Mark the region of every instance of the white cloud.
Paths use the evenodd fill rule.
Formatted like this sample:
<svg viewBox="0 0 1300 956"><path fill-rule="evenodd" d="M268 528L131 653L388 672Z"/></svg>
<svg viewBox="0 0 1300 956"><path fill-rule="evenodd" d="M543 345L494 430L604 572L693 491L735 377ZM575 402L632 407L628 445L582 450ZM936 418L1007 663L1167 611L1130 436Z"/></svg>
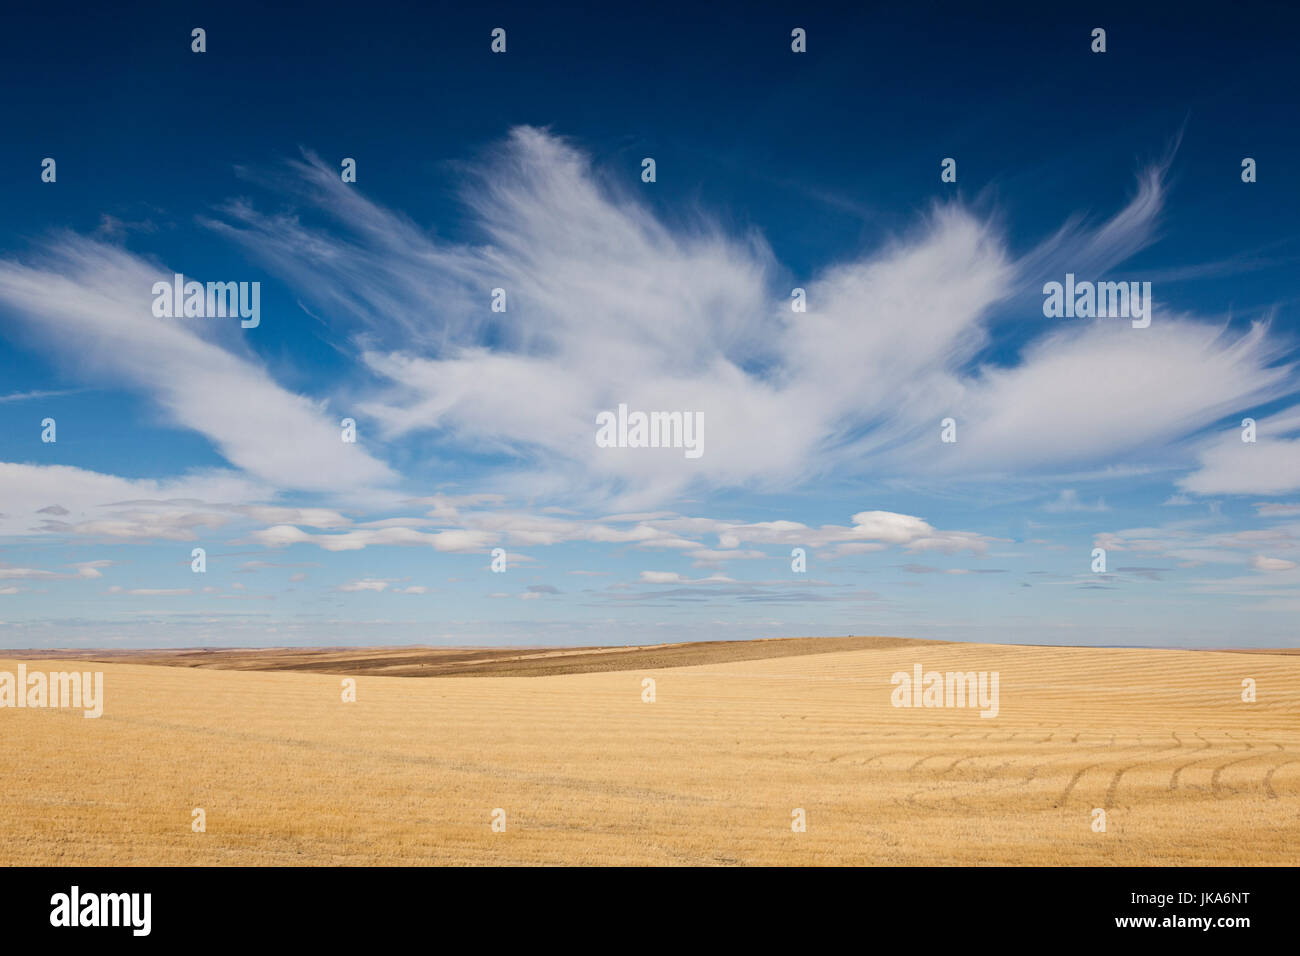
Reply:
<svg viewBox="0 0 1300 956"><path fill-rule="evenodd" d="M97 560L66 565L76 569L75 573L56 572L44 569L21 567L13 567L0 562L0 579L42 579L46 580L67 579L95 579L103 576L99 569L110 566L117 562L109 560Z"/></svg>
<svg viewBox="0 0 1300 956"><path fill-rule="evenodd" d="M645 570L640 572L640 579L646 582L659 584L668 583L675 583L684 580L681 574L674 572L665 572Z"/></svg>
<svg viewBox="0 0 1300 956"><path fill-rule="evenodd" d="M358 530L335 534L311 534L291 525L278 525L251 533L254 540L266 547L282 547L299 543L311 543L331 552L359 550L376 545L426 546L442 552L474 552L483 550L496 541L496 535L482 532L457 530L429 533L401 527L394 527L377 530Z"/></svg>
<svg viewBox="0 0 1300 956"><path fill-rule="evenodd" d="M1297 567L1297 563L1292 561L1271 557L1256 555L1251 560L1251 567L1257 570L1267 572L1285 571L1293 569Z"/></svg>
<svg viewBox="0 0 1300 956"><path fill-rule="evenodd" d="M1080 512L1103 512L1109 510L1104 501L1100 499L1094 504L1090 505L1081 500L1076 490L1072 489L1063 489L1056 500L1043 506L1044 511L1057 513Z"/></svg>
<svg viewBox="0 0 1300 956"><path fill-rule="evenodd" d="M279 507L263 506L246 506L238 510L257 521L273 524L292 524L324 529L335 529L350 526L352 520L333 510L321 508Z"/></svg>
<svg viewBox="0 0 1300 956"><path fill-rule="evenodd" d="M4 514L0 516L0 537L55 534L66 535L89 535L120 539L193 540L198 529L221 528L237 517L229 505L267 495L265 487L230 471L214 471L167 479L129 479L69 466L39 465L0 462L0 492L3 496Z"/></svg>
<svg viewBox="0 0 1300 956"><path fill-rule="evenodd" d="M77 576L91 579L103 577L101 570L99 569L111 566L117 562L102 559L93 561L81 562L76 563L70 566L77 569Z"/></svg>
<svg viewBox="0 0 1300 956"><path fill-rule="evenodd" d="M152 283L172 276L174 269L145 261L116 246L71 234L62 234L46 243L32 266L0 259L0 304L29 328L33 340L89 377L120 384L150 396L174 423L203 434L231 464L278 487L340 491L391 480L389 469L355 444L341 442L338 420L311 399L279 387L237 336L259 334L257 329L241 330L238 320L161 318L152 315Z"/></svg>
<svg viewBox="0 0 1300 956"><path fill-rule="evenodd" d="M1300 406L1294 406L1286 411L1256 420L1256 442L1242 442L1242 429L1232 426L1201 444L1198 454L1200 466L1197 471L1178 482L1185 491L1200 495L1221 494L1281 494L1300 491Z"/></svg>
<svg viewBox="0 0 1300 956"><path fill-rule="evenodd" d="M484 240L476 246L442 243L338 180L336 171L314 157L293 165L299 194L331 215L345 235L310 229L293 215L262 215L247 203L233 204L214 227L246 244L304 292L365 331L364 365L389 384L359 406L390 438L427 434L452 447L512 456L524 466L497 477L504 489L548 497L610 495L631 505L666 500L692 486L784 489L829 472L937 473L950 479L1078 466L1116 458L1182 454L1178 442L1221 415L1283 394L1294 385L1293 369L1275 362L1282 350L1262 324L1235 338L1160 305L1150 329L1134 329L1122 321L1042 320L1042 331L1006 365L973 365L996 335L994 308L1018 296L1041 305L1040 285L1067 269L1100 277L1150 242L1163 202L1163 166L1144 172L1132 202L1095 228L1074 221L1017 260L998 229L957 205L937 207L915 231L857 258L784 283L768 246L753 233L733 237L706 221L670 229L630 193L602 187L584 155L557 136L524 126L476 171L466 199ZM594 445L594 414L623 402L634 408L704 412L706 454L689 462L677 450L601 449ZM958 420L959 442L940 446L937 423L949 414ZM509 312L496 317L486 308L490 288L506 288ZM808 289L808 312L790 312L789 284Z"/></svg>
<svg viewBox="0 0 1300 956"><path fill-rule="evenodd" d="M674 572L647 571L640 571L640 580L647 583L658 584L680 583L685 584L733 584L738 583L735 579L719 574L693 579Z"/></svg>
<svg viewBox="0 0 1300 956"><path fill-rule="evenodd" d="M898 544L909 551L969 552L983 554L994 539L973 532L939 530L919 517L883 511L865 511L854 515L852 526L825 525L815 528L785 520L745 523L661 513L666 516L624 523L616 518L641 518L637 515L598 519L567 518L510 511L486 511L458 509L454 528L443 519L437 532L418 530L420 519L389 519L373 523L384 527L357 529L339 533L311 533L292 525L277 525L252 532L250 538L265 547L282 547L310 542L328 551L351 551L373 546L429 546L445 552L480 552L503 541L511 545L546 546L575 542L630 545L638 549L678 550L705 563L729 557L767 557L762 551L739 548L742 543L836 549L837 556L879 550ZM710 534L735 545L735 551L707 549L700 538ZM511 561L523 558L513 551Z"/></svg>
<svg viewBox="0 0 1300 956"><path fill-rule="evenodd" d="M407 441L426 436L448 450L483 452L518 463L492 476L500 491L543 499L614 500L627 507L657 504L697 486L782 490L833 474L933 475L948 480L1095 466L1098 461L1187 456L1186 438L1225 414L1284 395L1294 387L1294 368L1279 362L1283 347L1262 323L1237 336L1157 304L1151 328L1134 330L1124 321L1044 320L1027 343L1002 337L997 308L1039 303L1042 282L1069 271L1101 277L1151 241L1164 199L1162 166L1143 172L1133 199L1108 220L1088 227L1076 219L1017 258L998 225L957 204L936 206L913 230L861 255L788 280L761 236L731 233L701 216L689 225L666 225L630 191L603 185L581 151L546 131L521 126L474 170L466 197L476 244L448 244L340 181L334 168L313 156L291 164L289 178L271 185L329 216L333 228L314 227L296 213L263 214L246 201L231 202L210 225L277 270L360 348L360 362L382 385L348 403L370 436ZM154 319L148 307L151 281L171 271L94 240L62 235L48 244L38 267L0 262L0 301L27 320L36 340L98 375L150 394L171 419L208 437L232 464L280 489L372 490L395 479L385 464L338 438L337 420L316 401L278 386L250 351L237 323ZM688 461L675 449L600 449L594 444L595 414L623 402L634 408L703 412L706 454ZM1300 485L1300 444L1275 440L1257 447L1266 490ZM1210 448L1188 492L1242 483L1241 468ZM342 513L289 511L258 518L277 527L347 528ZM554 539L541 519L515 532L517 544L548 544ZM958 420L959 442L939 444L938 422L949 415ZM491 288L505 288L509 310L503 317L487 308ZM790 311L789 286L808 289L808 312ZM991 345L1010 358L979 364ZM866 542L840 540L833 547L862 551Z"/></svg>
<svg viewBox="0 0 1300 956"><path fill-rule="evenodd" d="M1268 338L1263 323L1234 340L1216 327L1161 313L1147 329L1134 329L1122 321L1073 321L1026 347L1021 364L1007 368L988 368L976 379L963 383L963 394L952 404L960 432L943 469L950 473L968 469L1015 473L1049 465L1056 467L1115 460L1129 454L1150 455L1247 403L1273 399L1295 387L1291 368L1273 365L1283 346ZM923 447L917 453L934 455Z"/></svg>
<svg viewBox="0 0 1300 956"><path fill-rule="evenodd" d="M1300 526L1280 525L1264 529L1244 529L1229 531L1207 531L1189 523L1179 526L1136 528L1098 534L1094 538L1094 546L1116 551L1126 551L1177 559L1190 565L1207 564L1245 564L1251 560L1247 553L1265 547L1276 550L1290 550L1300 544Z"/></svg>
<svg viewBox="0 0 1300 956"><path fill-rule="evenodd" d="M53 578L59 576L55 573L47 570L19 567L0 567L0 579L20 579L43 578Z"/></svg>
<svg viewBox="0 0 1300 956"><path fill-rule="evenodd" d="M120 586L113 586L108 588L106 593L115 594L124 594L130 596L176 596L189 595L195 592L187 588L177 589L145 588L126 589Z"/></svg>
<svg viewBox="0 0 1300 956"><path fill-rule="evenodd" d="M367 578L365 579L359 579L348 582L338 587L338 591L349 592L369 591L380 592L384 591L392 584L391 580Z"/></svg>

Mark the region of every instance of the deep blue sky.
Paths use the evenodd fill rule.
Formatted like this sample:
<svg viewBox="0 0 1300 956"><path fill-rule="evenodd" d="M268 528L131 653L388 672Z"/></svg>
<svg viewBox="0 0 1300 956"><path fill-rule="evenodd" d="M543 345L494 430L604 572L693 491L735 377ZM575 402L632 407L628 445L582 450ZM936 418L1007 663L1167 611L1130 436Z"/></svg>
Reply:
<svg viewBox="0 0 1300 956"><path fill-rule="evenodd" d="M1268 318L1268 342L1246 384L1293 358L1300 317L1300 134L1297 130L1297 14L1282 3L1213 8L1079 4L988 9L947 5L493 5L474 11L416 3L275 10L237 4L12 11L0 36L3 135L0 258L59 276L71 267L54 252L78 236L202 278L260 280L265 321L254 333L221 326L210 340L248 359L283 391L361 418L368 453L396 476L377 482L393 495L503 493L502 508L599 518L628 504L578 460L559 482L529 486L525 476L565 458L563 445L539 449L459 413L404 430L356 411L393 383L358 356L368 344L433 361L454 353L312 300L328 276L307 282L209 225L247 198L264 226L283 213L324 241L352 249L330 201L312 202L275 184L307 150L333 170L344 155L358 159L357 195L412 222L436 248L501 246L465 198L495 167L512 128L539 127L591 162L591 178L615 210L632 195L672 237L692 236L702 220L735 244L757 235L770 249L762 280L776 305L793 285L811 288L837 263L902 274L887 250L919 246L938 202L991 229L1008 261L1035 263L967 323L987 333L977 347L936 352L972 412L1016 431L1005 395L975 396L992 374L1030 368L1026 353L1047 333L1037 286L1090 259L1066 248L1032 258L1062 228L1112 246L1106 223L1133 238L1131 251L1098 256L1116 278L1153 280L1162 313L1236 337ZM355 640L637 641L665 630L697 637L864 631L990 639L1180 643L1176 607L1202 643L1252 642L1231 629L1247 613L1261 643L1293 642L1285 616L1300 608L1292 526L1262 520L1293 500L1295 378L1164 409L1159 433L1132 446L991 458L935 474L906 427L863 455L841 455L844 436L872 436L921 400L905 392L931 366L924 362L875 405L819 410L808 425L834 434L791 476L749 462L657 495L647 490L634 509L721 520L846 526L860 511L919 516L935 528L984 537L983 551L932 550L901 537L885 550L823 555L819 588L848 590L834 602L772 583L789 577L789 542L741 543L772 557L691 562L678 551L569 542L523 549L533 562L501 579L485 571L488 547L425 551L380 543L346 552L249 536L295 520L237 520L193 534L83 526L36 529L14 504L0 548L0 622L20 625L0 643L126 641L284 642L245 617L239 634L178 629L177 620L217 606L188 576L190 546L311 568L305 582L257 567L259 612L306 643ZM333 507L356 523L425 515L355 489L302 487L233 457L222 435L186 419L138 367L103 370L92 339L82 349L60 303L22 306L9 288L0 303L0 461L163 482L214 469L259 483L248 497L206 504ZM1209 480L1212 442L1246 415L1277 416L1265 469L1277 482ZM524 299L520 318L539 338L524 349L493 326L455 343L500 354L558 355L546 336L563 316ZM1123 594L1123 606L1090 604L1089 551L1106 534L1123 543L1105 587ZM793 349L759 324L740 338L775 354L729 358L774 385ZM948 304L895 303L886 294L859 321L922 328ZM1152 387L1186 397L1219 372L1188 361L1154 374ZM1121 218L1153 166L1162 184L1158 207L1134 227ZM1108 393L1112 363L1078 379L1078 405ZM941 246L916 281L941 291L949 281ZM1095 420L1098 434L1129 428L1119 398ZM684 593L657 596L644 572L681 576ZM459 319L452 301L415 321L432 331ZM234 558L203 580L230 597ZM714 354L697 344L682 348L681 376ZM57 445L32 444L46 414L59 420ZM399 611L391 609L397 584L428 588ZM672 263L646 275L654 288L679 285ZM958 184L939 183L939 160L957 158ZM508 30L508 54L489 53L491 28ZM808 54L790 53L790 29L808 30ZM641 157L657 159L657 183L639 183ZM1259 182L1239 181L1243 156L1258 160ZM44 156L58 159L57 184L39 181ZM207 53L190 52L192 27L207 29ZM1089 51L1092 28L1107 29L1107 53ZM68 567L108 560L95 578ZM1030 572L1060 576L1052 595ZM545 248L548 233L534 222L529 241ZM556 375L585 375L558 360ZM1165 342L1152 355L1184 354Z"/></svg>
<svg viewBox="0 0 1300 956"><path fill-rule="evenodd" d="M104 209L192 208L226 199L236 187L232 164L258 164L305 146L327 155L361 155L367 193L450 236L458 234L457 209L435 178L445 163L463 161L515 124L549 125L580 142L601 164L634 163L651 151L666 169L654 198L669 213L691 200L765 229L782 262L799 271L824 260L828 243L851 249L905 223L934 197L933 156L960 157L964 195L992 194L1026 232L1051 228L1082 206L1120 201L1139 157L1155 158L1185 125L1177 178L1191 195L1169 212L1176 249L1209 257L1286 239L1299 188L1284 159L1296 149L1296 13L1283 4L1212 9L1181 5L1147 12L1095 4L977 10L949 5L828 5L821 11L777 4L629 5L614 13L608 5L494 6L474 13L418 2L362 9L310 5L291 12L250 5L132 5L55 15L16 8L0 41L7 97L4 166L7 230L21 236L58 224L93 226ZM1248 153L1268 157L1254 201L1240 210L1199 192ZM31 150L59 156L65 180L54 198L29 174ZM509 55L488 54L488 31L497 24L509 29ZM793 23L809 30L810 54L791 56L788 33ZM209 53L192 55L187 35L194 24L208 29ZM1087 47L1092 26L1108 28L1109 51L1097 57ZM1180 213L1190 225L1212 217L1216 230L1177 228Z"/></svg>

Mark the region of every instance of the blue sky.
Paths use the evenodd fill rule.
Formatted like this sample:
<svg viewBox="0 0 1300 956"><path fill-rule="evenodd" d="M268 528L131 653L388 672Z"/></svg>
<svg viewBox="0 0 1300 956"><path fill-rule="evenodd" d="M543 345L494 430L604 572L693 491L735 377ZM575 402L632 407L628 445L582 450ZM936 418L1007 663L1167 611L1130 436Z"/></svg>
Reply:
<svg viewBox="0 0 1300 956"><path fill-rule="evenodd" d="M0 246L0 646L639 642L845 633L1078 644L1295 646L1300 596L1299 176L1293 14L1268 4L1212 16L1182 9L837 10L763 5L432 11L426 5L284 14L225 3L184 12L135 5L75 14L20 10L0 40L5 89ZM688 460L679 449L597 448L595 415L618 407L703 414L704 455ZM1044 317L1042 286L1070 273L1085 281L1151 282L1152 322ZM152 285L179 272L196 281L260 282L260 320L154 316ZM489 51L493 27L508 31L505 54ZM1107 29L1107 52L1090 52L1092 28ZM792 28L807 30L807 53L790 51ZM341 441L341 419L357 421L358 442ZM956 159L957 182L940 182L943 158ZM192 28L206 29L207 52L191 52ZM207 573L191 572L193 548L206 549ZM357 160L356 183L341 181L342 158ZM1242 158L1256 159L1257 182L1242 182ZM1256 442L1240 441L1244 417L1256 419ZM506 289L506 312L492 312L492 288ZM56 182L41 181L43 158L56 159ZM44 418L56 419L57 442L41 441ZM806 573L791 570L794 547L807 551ZM806 290L807 312L791 310L793 288ZM492 549L506 550L507 571L492 572ZM958 441L939 441L949 416Z"/></svg>

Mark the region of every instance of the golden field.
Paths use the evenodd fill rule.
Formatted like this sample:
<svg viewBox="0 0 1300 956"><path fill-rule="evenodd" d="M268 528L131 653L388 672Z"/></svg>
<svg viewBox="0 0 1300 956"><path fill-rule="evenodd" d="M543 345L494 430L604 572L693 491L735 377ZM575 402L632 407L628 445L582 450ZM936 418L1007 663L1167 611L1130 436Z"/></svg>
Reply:
<svg viewBox="0 0 1300 956"><path fill-rule="evenodd" d="M648 864L670 865L1007 864L1295 864L1300 846L1300 658L1295 655L1039 647L843 639L864 643L816 645L787 653L774 641L756 657L731 649L611 657L613 670L521 676L379 676L358 661L356 703L340 700L346 665L326 673L130 663L25 660L28 670L103 670L104 716L86 720L79 710L0 709L0 863L69 865ZM999 672L999 714L990 720L972 708L917 709L892 707L890 676L920 663L926 670ZM1241 701L1242 678L1257 681L1257 703ZM807 832L791 832L792 809L806 811ZM1092 831L1093 808L1107 810L1107 832ZM206 833L191 832L191 810L206 812ZM656 701L642 702L642 679L655 679ZM493 808L505 810L506 832L490 828Z"/></svg>

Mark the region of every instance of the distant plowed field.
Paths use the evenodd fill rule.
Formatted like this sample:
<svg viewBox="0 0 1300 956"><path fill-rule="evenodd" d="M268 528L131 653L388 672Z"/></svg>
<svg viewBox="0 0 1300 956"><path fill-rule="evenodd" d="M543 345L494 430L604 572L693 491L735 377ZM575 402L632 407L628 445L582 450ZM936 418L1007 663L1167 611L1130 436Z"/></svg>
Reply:
<svg viewBox="0 0 1300 956"><path fill-rule="evenodd" d="M147 650L109 651L10 651L14 657L151 664L187 667L245 670L300 671L354 675L437 677L448 676L537 676L645 668L665 668L704 664L935 643L902 638L848 637L699 642L638 646L506 648L453 647L293 648Z"/></svg>
<svg viewBox="0 0 1300 956"><path fill-rule="evenodd" d="M1295 864L1300 846L1300 658L1294 655L947 644L881 639L878 645L774 656L780 642L693 646L702 659L683 665L663 648L601 652L622 662L622 670L421 680L368 673L360 651L354 670L235 670L119 663L24 662L28 670L99 669L105 673L105 711L99 720L61 709L0 709L0 862L8 864L948 864ZM894 707L891 675L919 664L928 672L999 672L998 716L985 719L976 707ZM355 675L357 700L343 703L340 684ZM191 831L193 809L204 809L207 832ZM1244 678L1255 680L1257 702L1242 702ZM791 832L796 808L806 816L806 832ZM643 679L654 679L654 703L643 701ZM1095 810L1105 810L1106 832L1094 831ZM505 833L491 829L497 809L504 812ZM0 658L0 671L16 671L18 661Z"/></svg>

